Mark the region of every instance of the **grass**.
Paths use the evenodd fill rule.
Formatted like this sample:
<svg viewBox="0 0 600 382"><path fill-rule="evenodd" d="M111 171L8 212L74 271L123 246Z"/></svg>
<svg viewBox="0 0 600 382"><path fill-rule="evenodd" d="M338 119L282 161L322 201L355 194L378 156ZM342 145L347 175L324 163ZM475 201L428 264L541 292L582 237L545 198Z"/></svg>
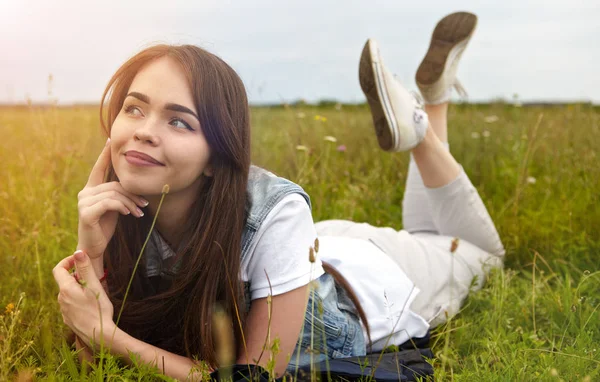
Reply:
<svg viewBox="0 0 600 382"><path fill-rule="evenodd" d="M470 297L460 314L434 332L433 347L438 357L434 360L437 380L476 381L544 380L589 381L600 380L600 166L600 109L585 104L540 108L499 105L453 105L449 123L451 149L481 194L507 248L506 270L493 273L484 289ZM109 356L102 368L85 375L63 338L64 329L56 300L57 289L50 272L55 264L74 251L77 240L77 194L85 184L89 171L105 141L100 135L96 108L23 108L0 109L0 180L0 380L64 379L143 379L158 375L150 366L123 367ZM318 107L253 108L253 162L301 184L312 197L314 221L332 218L348 219L401 229L401 205L408 158L402 154L390 155L378 151L368 111L364 106ZM487 123L484 118L497 115L497 122Z"/></svg>

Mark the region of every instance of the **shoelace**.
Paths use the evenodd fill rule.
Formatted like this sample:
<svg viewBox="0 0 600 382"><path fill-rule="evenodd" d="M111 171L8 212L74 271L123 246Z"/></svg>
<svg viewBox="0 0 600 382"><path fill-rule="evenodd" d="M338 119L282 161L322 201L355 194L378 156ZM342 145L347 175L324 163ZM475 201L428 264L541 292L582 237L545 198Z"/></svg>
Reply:
<svg viewBox="0 0 600 382"><path fill-rule="evenodd" d="M467 92L462 85L460 81L459 81L456 77L454 82L451 86L455 89L458 94L462 99L466 99L468 98L468 94ZM412 90L414 91L410 91L411 94L413 98L415 107L419 109L424 109L424 100L422 96L419 92Z"/></svg>
<svg viewBox="0 0 600 382"><path fill-rule="evenodd" d="M415 108L423 110L424 108L424 100L422 96L419 92L415 91L410 91L411 96L412 95L414 102Z"/></svg>
<svg viewBox="0 0 600 382"><path fill-rule="evenodd" d="M412 90L408 92L412 95L415 107L422 110L424 109L424 100L419 92ZM393 76L394 80L401 84L402 84L400 80L398 75L394 73Z"/></svg>

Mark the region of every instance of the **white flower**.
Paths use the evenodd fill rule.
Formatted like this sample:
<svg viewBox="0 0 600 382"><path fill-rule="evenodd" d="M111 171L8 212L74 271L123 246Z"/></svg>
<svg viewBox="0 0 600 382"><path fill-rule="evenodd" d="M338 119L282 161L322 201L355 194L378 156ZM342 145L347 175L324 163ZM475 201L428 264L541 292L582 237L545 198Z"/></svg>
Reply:
<svg viewBox="0 0 600 382"><path fill-rule="evenodd" d="M479 139L480 138L480 134L477 132L472 132L471 134L471 138L475 139Z"/></svg>
<svg viewBox="0 0 600 382"><path fill-rule="evenodd" d="M324 139L326 141L333 142L333 143L337 142L337 139L335 137L331 136L325 136Z"/></svg>
<svg viewBox="0 0 600 382"><path fill-rule="evenodd" d="M306 146L302 145L297 145L296 148L297 151L306 151L304 152L308 151L308 148Z"/></svg>
<svg viewBox="0 0 600 382"><path fill-rule="evenodd" d="M495 115L485 116L484 121L487 123L493 123L498 121L499 119L499 117Z"/></svg>
<svg viewBox="0 0 600 382"><path fill-rule="evenodd" d="M490 137L491 134L490 133L488 130L484 130L482 134L484 138L486 138Z"/></svg>
<svg viewBox="0 0 600 382"><path fill-rule="evenodd" d="M527 182L527 183L531 184L535 184L537 181L535 177L530 176L526 178Z"/></svg>
<svg viewBox="0 0 600 382"><path fill-rule="evenodd" d="M298 112L296 116L298 117L296 118L305 118L305 113L301 112Z"/></svg>

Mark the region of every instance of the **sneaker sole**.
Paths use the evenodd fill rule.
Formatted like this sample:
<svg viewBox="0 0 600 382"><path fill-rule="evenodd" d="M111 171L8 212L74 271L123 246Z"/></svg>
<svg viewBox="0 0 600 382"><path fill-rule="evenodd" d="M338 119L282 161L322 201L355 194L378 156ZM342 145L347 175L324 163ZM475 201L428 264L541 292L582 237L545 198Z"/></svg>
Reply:
<svg viewBox="0 0 600 382"><path fill-rule="evenodd" d="M374 126L379 145L384 151L392 151L396 145L396 134L391 121L395 121L394 115L387 97L387 92L381 71L381 67L376 45L373 41L368 40L365 45L362 52L359 67L359 80L362 90L365 95L370 108Z"/></svg>
<svg viewBox="0 0 600 382"><path fill-rule="evenodd" d="M442 75L446 67L446 62L450 53L454 47L471 37L477 24L477 16L471 13L465 12L458 12L449 15L440 20L436 26L433 33L429 48L416 73L416 82L420 85L430 85L436 83Z"/></svg>

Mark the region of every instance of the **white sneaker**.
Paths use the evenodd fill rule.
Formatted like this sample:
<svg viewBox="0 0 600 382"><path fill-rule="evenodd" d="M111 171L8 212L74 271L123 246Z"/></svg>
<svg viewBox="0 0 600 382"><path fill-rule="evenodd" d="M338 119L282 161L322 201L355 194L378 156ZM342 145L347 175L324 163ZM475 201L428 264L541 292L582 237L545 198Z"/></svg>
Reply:
<svg viewBox="0 0 600 382"><path fill-rule="evenodd" d="M404 151L414 148L422 141L429 125L427 115L413 95L406 90L394 77L384 65L379 53L377 43L370 38L366 43L362 52L359 68L359 78L360 84L369 104L378 141L381 148L386 151Z"/></svg>
<svg viewBox="0 0 600 382"><path fill-rule="evenodd" d="M450 101L452 86L456 89L461 97L466 98L467 94L456 77L457 67L462 54L474 32L477 22L477 15L465 12L457 12L446 16L438 22L433 32L429 48L416 73L416 81L424 100L426 104L440 104Z"/></svg>

